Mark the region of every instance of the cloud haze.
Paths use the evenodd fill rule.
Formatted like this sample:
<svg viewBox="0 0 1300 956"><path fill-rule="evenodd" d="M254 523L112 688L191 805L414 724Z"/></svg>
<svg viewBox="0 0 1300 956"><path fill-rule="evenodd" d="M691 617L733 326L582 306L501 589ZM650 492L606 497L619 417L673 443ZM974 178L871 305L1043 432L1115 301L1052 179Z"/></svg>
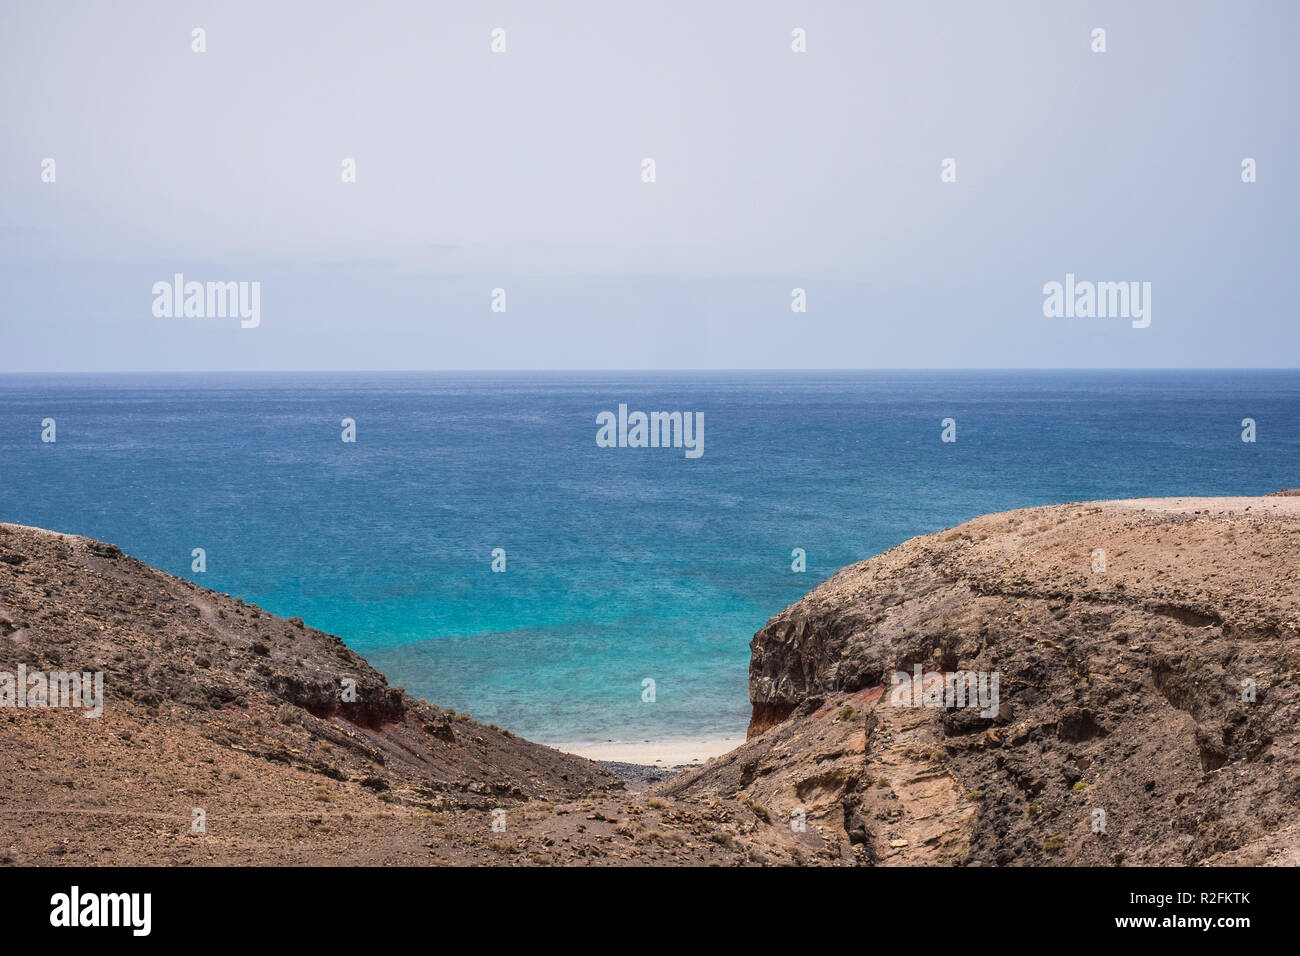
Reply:
<svg viewBox="0 0 1300 956"><path fill-rule="evenodd" d="M9 3L0 48L0 289L0 371L236 369L1293 366L1300 347L1295 304L1300 9L1289 3L659 3L36 3ZM1152 325L1138 330L1123 320L1044 318L1042 285L1070 273L1089 280L1151 282ZM261 324L153 316L151 286L179 272L194 280L261 282ZM507 289L508 311L490 312L491 289ZM808 312L791 312L792 288L807 289ZM1242 158L1258 161L1258 182L1241 182ZM940 162L956 159L957 182L940 182ZM791 52L793 28L807 30L807 53ZM494 27L506 30L506 53L489 50ZM655 159L657 182L641 182L642 158ZM57 182L40 181L45 157L57 160ZM1090 50L1093 28L1106 29L1106 53ZM357 182L341 182L343 159L356 159ZM206 30L206 53L191 51L193 28Z"/></svg>

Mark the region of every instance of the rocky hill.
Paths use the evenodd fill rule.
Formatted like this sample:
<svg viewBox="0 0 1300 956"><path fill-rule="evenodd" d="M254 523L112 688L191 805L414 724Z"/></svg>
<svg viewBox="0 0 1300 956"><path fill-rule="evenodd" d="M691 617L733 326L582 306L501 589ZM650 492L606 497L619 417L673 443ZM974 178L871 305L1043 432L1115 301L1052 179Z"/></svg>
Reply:
<svg viewBox="0 0 1300 956"><path fill-rule="evenodd" d="M73 710L0 707L0 863L637 864L1021 865L1026 864L1300 863L1300 496L1260 498L1150 499L1043 507L986 516L844 569L769 622L751 641L751 738L739 749L639 794L598 767L405 695L332 636L157 571L98 541L0 524L0 671L103 671L104 716L90 720ZM998 694L975 705L900 693L897 675L919 668L932 692L964 673ZM504 810L505 829L492 829L493 810Z"/></svg>
<svg viewBox="0 0 1300 956"><path fill-rule="evenodd" d="M431 821L441 812L484 820L495 807L571 798L619 787L619 782L591 762L568 756L405 695L335 637L160 572L99 541L24 527L0 524L0 672L104 672L104 716L88 720L80 710L0 707L0 858L13 862L150 863L190 862L285 863L425 862L436 858ZM204 811L204 834L192 833L195 809Z"/></svg>
<svg viewBox="0 0 1300 956"><path fill-rule="evenodd" d="M891 864L1100 864L1300 863L1300 498L1285 494L1261 498L1151 499L1043 507L986 516L943 533L924 536L840 572L770 621L750 644L751 739L744 747L667 786L678 795L732 794L784 819L798 809L827 825L844 859ZM895 672L914 674L918 664L928 674L999 674L999 704L995 708L913 706L892 694Z"/></svg>

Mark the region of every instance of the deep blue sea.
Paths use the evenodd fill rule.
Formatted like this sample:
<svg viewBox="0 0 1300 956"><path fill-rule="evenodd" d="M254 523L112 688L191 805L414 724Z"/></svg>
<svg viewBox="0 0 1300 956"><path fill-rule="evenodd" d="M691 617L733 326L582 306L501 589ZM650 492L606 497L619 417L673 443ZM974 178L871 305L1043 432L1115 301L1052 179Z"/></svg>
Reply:
<svg viewBox="0 0 1300 956"><path fill-rule="evenodd" d="M992 511L1064 501L1156 495L1258 494L1300 485L1300 371L1204 372L508 373L395 373L0 376L0 519L107 539L145 562L335 633L406 690L544 742L618 741L742 734L746 723L748 641L766 620L839 568L919 535ZM632 410L704 412L704 455L691 461L678 449L596 447L596 416L621 404ZM942 418L956 419L957 442L940 442ZM357 421L356 443L341 442L343 418ZM44 418L56 419L57 442L40 441ZM192 549L206 550L207 572L191 571ZM1257 421L1258 442L1240 440L1246 417ZM807 572L791 571L794 548L807 551ZM494 548L506 550L506 572L491 571ZM645 678L655 680L655 702L642 702Z"/></svg>

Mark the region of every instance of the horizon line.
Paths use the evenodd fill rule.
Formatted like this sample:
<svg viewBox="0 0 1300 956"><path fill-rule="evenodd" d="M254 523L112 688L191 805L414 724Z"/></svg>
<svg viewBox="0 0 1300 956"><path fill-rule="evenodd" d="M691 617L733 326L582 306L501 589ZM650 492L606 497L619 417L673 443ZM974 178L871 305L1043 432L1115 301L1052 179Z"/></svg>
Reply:
<svg viewBox="0 0 1300 956"><path fill-rule="evenodd" d="M45 375L288 375L343 374L602 374L620 373L639 374L853 373L876 372L1232 372L1273 372L1300 371L1300 366L1279 366L1130 366L1114 367L1092 366L941 366L827 367L657 368L616 367L604 368L345 368L277 369L126 369L0 370L0 376Z"/></svg>

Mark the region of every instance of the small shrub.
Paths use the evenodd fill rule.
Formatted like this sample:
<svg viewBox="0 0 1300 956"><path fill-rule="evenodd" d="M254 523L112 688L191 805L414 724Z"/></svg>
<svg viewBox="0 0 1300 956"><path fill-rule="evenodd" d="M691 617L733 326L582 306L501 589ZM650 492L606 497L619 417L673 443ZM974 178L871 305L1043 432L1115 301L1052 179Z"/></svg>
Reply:
<svg viewBox="0 0 1300 956"><path fill-rule="evenodd" d="M744 803L759 819L766 823L771 824L771 817L769 811L764 807L756 803L749 799L745 799Z"/></svg>

